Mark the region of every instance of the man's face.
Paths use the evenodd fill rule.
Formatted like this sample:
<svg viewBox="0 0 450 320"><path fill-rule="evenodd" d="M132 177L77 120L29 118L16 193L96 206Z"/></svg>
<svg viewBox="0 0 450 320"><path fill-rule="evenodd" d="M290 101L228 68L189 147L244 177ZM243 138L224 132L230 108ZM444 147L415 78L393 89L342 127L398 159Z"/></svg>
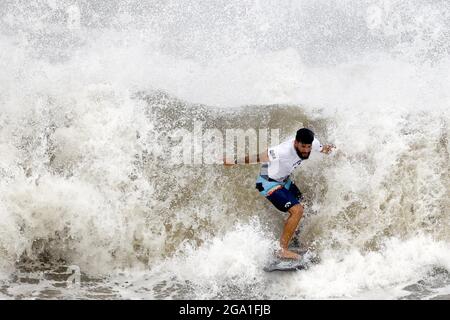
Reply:
<svg viewBox="0 0 450 320"><path fill-rule="evenodd" d="M312 144L304 144L300 142L295 141L294 144L294 146L298 155L301 159L308 159L311 152Z"/></svg>

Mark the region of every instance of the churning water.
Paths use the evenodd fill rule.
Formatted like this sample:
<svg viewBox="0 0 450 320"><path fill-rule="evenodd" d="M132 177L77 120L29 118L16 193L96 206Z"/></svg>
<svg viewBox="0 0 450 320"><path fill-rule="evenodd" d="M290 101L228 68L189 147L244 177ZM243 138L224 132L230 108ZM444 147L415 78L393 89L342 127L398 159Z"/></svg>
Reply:
<svg viewBox="0 0 450 320"><path fill-rule="evenodd" d="M449 127L450 103L450 3L444 0L390 1L377 0L355 1L216 1L2 0L0 10L0 298L189 299L233 298L238 299L348 299L450 299ZM301 245L312 248L321 260L309 269L293 273L265 273L262 269L277 243L283 218L254 188L258 164L225 168L218 164L175 164L166 158L176 148L169 135L177 130L193 131L195 121L207 129L279 129L281 140L305 125L313 128L320 140L338 146L333 155L315 155L295 172L294 178L306 197L300 236Z"/></svg>

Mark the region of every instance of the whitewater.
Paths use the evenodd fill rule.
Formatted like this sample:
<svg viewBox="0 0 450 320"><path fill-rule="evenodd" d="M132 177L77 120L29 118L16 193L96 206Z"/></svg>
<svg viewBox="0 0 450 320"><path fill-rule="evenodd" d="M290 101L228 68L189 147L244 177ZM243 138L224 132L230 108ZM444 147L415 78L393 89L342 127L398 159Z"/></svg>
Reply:
<svg viewBox="0 0 450 320"><path fill-rule="evenodd" d="M450 127L450 5L447 0L281 1L269 0L209 1L4 0L0 2L0 299L450 299L450 177L449 173ZM179 145L170 137L176 131L195 132L195 123L202 123L204 130L251 129L279 133L280 142L305 125L314 130L320 141L338 146L330 156L316 154L295 171L294 179L305 196L305 215L301 221L299 241L318 255L320 261L302 272L268 273L262 271L277 245L284 217L253 188L260 165L223 166L216 163L186 163L168 160Z"/></svg>

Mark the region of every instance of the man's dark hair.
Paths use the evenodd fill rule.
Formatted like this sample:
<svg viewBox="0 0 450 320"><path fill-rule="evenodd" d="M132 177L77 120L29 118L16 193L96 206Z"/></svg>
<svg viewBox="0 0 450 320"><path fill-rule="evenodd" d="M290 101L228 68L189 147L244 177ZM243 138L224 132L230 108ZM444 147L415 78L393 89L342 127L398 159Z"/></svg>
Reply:
<svg viewBox="0 0 450 320"><path fill-rule="evenodd" d="M300 142L304 144L312 144L312 143L314 139L314 133L310 129L304 128L302 128L298 130L296 134L296 138L295 138L297 142Z"/></svg>

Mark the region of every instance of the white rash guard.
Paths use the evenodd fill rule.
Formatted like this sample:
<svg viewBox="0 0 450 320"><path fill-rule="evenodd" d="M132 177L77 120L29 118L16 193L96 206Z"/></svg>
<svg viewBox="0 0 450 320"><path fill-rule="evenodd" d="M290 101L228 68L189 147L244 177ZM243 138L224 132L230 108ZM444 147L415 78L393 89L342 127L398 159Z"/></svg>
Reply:
<svg viewBox="0 0 450 320"><path fill-rule="evenodd" d="M263 163L262 165L260 174L263 176L267 176L272 179L281 182L286 181L296 167L300 165L303 160L298 155L294 147L295 138L291 138L276 146L268 148L268 152L269 162ZM312 145L312 152L321 151L323 147L318 139L314 138Z"/></svg>

